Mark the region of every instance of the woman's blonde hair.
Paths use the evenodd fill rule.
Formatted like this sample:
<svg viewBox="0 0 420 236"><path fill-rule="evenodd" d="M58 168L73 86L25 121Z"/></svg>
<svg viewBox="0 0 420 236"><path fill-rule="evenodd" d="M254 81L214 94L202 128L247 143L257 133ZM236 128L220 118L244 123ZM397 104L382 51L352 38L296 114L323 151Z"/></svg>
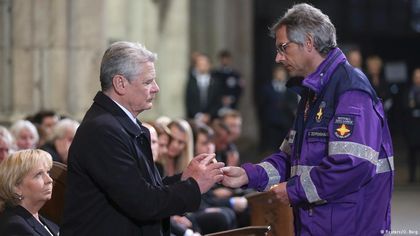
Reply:
<svg viewBox="0 0 420 236"><path fill-rule="evenodd" d="M1 213L6 205L13 206L18 205L20 202L18 195L15 193L15 189L23 180L26 175L34 168L39 164L46 165L50 170L52 166L52 158L49 153L39 149L28 149L26 150L18 151L9 156L9 157L0 163L0 211Z"/></svg>
<svg viewBox="0 0 420 236"><path fill-rule="evenodd" d="M173 121L167 126L170 127L175 126L187 135L187 139L185 147L183 151L178 157L176 161L176 165L175 170L176 173L180 173L183 172L193 158L193 146L194 148L192 129L191 127L187 121L182 119L178 119Z"/></svg>

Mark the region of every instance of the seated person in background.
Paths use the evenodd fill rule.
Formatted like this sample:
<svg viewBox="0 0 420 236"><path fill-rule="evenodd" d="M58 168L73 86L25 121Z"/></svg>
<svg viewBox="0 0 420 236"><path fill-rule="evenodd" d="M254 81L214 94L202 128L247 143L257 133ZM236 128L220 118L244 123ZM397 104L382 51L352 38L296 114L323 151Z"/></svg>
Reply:
<svg viewBox="0 0 420 236"><path fill-rule="evenodd" d="M227 215L231 222L236 222L240 227L249 226L249 214L247 213L247 209L248 203L246 198L242 196L234 196L234 192L232 189L221 186L216 184L211 190L203 194L200 209L204 209L206 211L214 211L214 209L221 209L221 213L222 212ZM203 124L195 125L194 132L194 146L195 154L206 153L213 153L215 150L214 135L214 131L208 126ZM233 214L232 209L234 212Z"/></svg>
<svg viewBox="0 0 420 236"><path fill-rule="evenodd" d="M193 153L194 143L191 127L187 121L181 119L177 119L169 123L168 127L169 127L171 134L171 140L168 146L168 156L165 162L165 172L169 176L183 171L187 163L191 161L194 157ZM215 209L210 212L200 207L198 211L189 213L185 216L181 216L177 215L170 218L174 221L173 225L180 225L184 230L189 229L205 234L231 229L235 226L234 213L232 212L227 213L218 209ZM207 153L212 153L215 151L208 148ZM225 210L230 211L230 208Z"/></svg>
<svg viewBox="0 0 420 236"><path fill-rule="evenodd" d="M223 122L229 129L230 133L230 137L229 139L231 143L235 142L239 139L241 135L242 123L242 117L240 112L236 110L230 109L226 109L221 114L221 118Z"/></svg>
<svg viewBox="0 0 420 236"><path fill-rule="evenodd" d="M156 130L151 124L143 122L142 125L148 129L150 134L151 149L152 153L153 161L156 162L159 154L159 147L157 131Z"/></svg>
<svg viewBox="0 0 420 236"><path fill-rule="evenodd" d="M5 159L7 158L10 153L12 147L13 141L12 135L10 133L5 127L1 126L0 127L0 163Z"/></svg>
<svg viewBox="0 0 420 236"><path fill-rule="evenodd" d="M29 119L38 129L39 135L40 137L38 146L42 146L43 145L50 139L53 132L53 129L55 125L56 125L60 118L54 111L50 110L43 110L38 112Z"/></svg>
<svg viewBox="0 0 420 236"><path fill-rule="evenodd" d="M61 120L54 126L51 138L47 143L40 147L40 149L44 150L51 154L53 161L57 161L62 163L67 164L68 152L79 124L77 121L70 119L66 118L66 119Z"/></svg>
<svg viewBox="0 0 420 236"><path fill-rule="evenodd" d="M235 145L231 141L231 132L229 128L223 121L219 119L215 119L212 123L212 127L215 133L216 158L219 161L224 162L228 166L237 166L240 164L240 160L239 153Z"/></svg>
<svg viewBox="0 0 420 236"><path fill-rule="evenodd" d="M13 235L30 235L53 236L58 235L59 227L52 222L39 215L38 212L51 197L52 192L53 182L48 173L52 166L52 159L51 155L44 151L38 149L34 150L25 150L16 152L0 164L0 235L4 236Z"/></svg>
<svg viewBox="0 0 420 236"><path fill-rule="evenodd" d="M181 216L172 216L171 219L171 233L177 236L197 236L201 234L197 233L196 233L191 230L192 223L186 218ZM158 139L158 133L156 129L151 125L143 122L142 125L148 129L150 133L150 137L152 154L155 165L158 159L160 150L159 151L160 147ZM185 225L191 226L189 228L185 227ZM182 224L178 222L183 222L183 224ZM166 148L166 152L167 152L167 148L165 147Z"/></svg>
<svg viewBox="0 0 420 236"><path fill-rule="evenodd" d="M32 149L36 147L38 143L39 137L36 127L29 121L27 120L18 120L11 126L10 130L14 138L15 142L15 149L17 150Z"/></svg>
<svg viewBox="0 0 420 236"><path fill-rule="evenodd" d="M347 58L349 63L354 67L358 69L362 70L363 60L361 49L357 46L354 46L348 50L346 54L346 58Z"/></svg>
<svg viewBox="0 0 420 236"><path fill-rule="evenodd" d="M178 119L173 121L168 124L171 134L171 140L168 146L168 152L164 167L166 176L171 176L182 172L193 158L193 140L191 127L186 120Z"/></svg>
<svg viewBox="0 0 420 236"><path fill-rule="evenodd" d="M171 133L169 129L166 124L155 122L154 127L157 133L158 143L158 154L156 160L154 160L157 168L162 177L163 175L164 177L164 167L168 152L168 146L171 140Z"/></svg>

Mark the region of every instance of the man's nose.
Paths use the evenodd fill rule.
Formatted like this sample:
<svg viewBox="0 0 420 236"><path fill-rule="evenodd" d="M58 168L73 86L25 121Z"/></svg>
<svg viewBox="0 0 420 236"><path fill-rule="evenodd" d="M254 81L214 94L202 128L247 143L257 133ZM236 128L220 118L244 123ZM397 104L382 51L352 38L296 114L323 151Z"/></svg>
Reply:
<svg viewBox="0 0 420 236"><path fill-rule="evenodd" d="M157 93L161 90L160 89L156 81L154 81L154 92Z"/></svg>
<svg viewBox="0 0 420 236"><path fill-rule="evenodd" d="M280 63L285 60L285 56L284 55L277 52L275 59L276 63Z"/></svg>

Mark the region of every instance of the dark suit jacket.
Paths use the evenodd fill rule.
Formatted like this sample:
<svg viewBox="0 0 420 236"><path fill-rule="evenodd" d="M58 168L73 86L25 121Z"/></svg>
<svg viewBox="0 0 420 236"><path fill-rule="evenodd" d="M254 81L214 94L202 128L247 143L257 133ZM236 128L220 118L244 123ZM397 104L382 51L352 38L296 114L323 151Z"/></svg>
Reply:
<svg viewBox="0 0 420 236"><path fill-rule="evenodd" d="M22 207L18 205L19 206L10 207L6 208L4 212L0 213L0 235L5 236L27 236L31 235L40 236L51 236L48 232L40 222L32 216L32 214ZM40 220L46 225L53 235L57 235L59 230L58 226L52 222L43 217L39 215Z"/></svg>
<svg viewBox="0 0 420 236"><path fill-rule="evenodd" d="M153 162L150 145L149 132L144 126L139 127L107 96L101 92L98 92L91 107L86 114L76 134L69 151L68 168L68 179L61 235L170 235L169 216L195 210L199 207L201 196L197 182L191 178L185 181L179 181L179 176L169 179L162 180Z"/></svg>
<svg viewBox="0 0 420 236"><path fill-rule="evenodd" d="M216 77L212 73L210 80L207 92L207 104L205 107L201 107L201 101L200 92L195 74L192 71L187 82L185 101L187 114L187 118L194 118L197 113L207 113L211 115L212 118L217 117L217 113L219 109L220 109L222 105L221 100L222 92L222 88L221 79Z"/></svg>

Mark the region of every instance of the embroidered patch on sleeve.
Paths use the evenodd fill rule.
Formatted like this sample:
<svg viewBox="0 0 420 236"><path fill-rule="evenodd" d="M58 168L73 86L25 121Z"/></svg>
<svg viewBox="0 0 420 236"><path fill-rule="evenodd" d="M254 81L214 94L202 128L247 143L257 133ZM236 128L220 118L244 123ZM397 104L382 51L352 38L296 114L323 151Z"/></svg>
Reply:
<svg viewBox="0 0 420 236"><path fill-rule="evenodd" d="M334 120L334 133L337 138L344 139L350 137L353 131L354 123L354 117L341 115L340 116L336 116Z"/></svg>

